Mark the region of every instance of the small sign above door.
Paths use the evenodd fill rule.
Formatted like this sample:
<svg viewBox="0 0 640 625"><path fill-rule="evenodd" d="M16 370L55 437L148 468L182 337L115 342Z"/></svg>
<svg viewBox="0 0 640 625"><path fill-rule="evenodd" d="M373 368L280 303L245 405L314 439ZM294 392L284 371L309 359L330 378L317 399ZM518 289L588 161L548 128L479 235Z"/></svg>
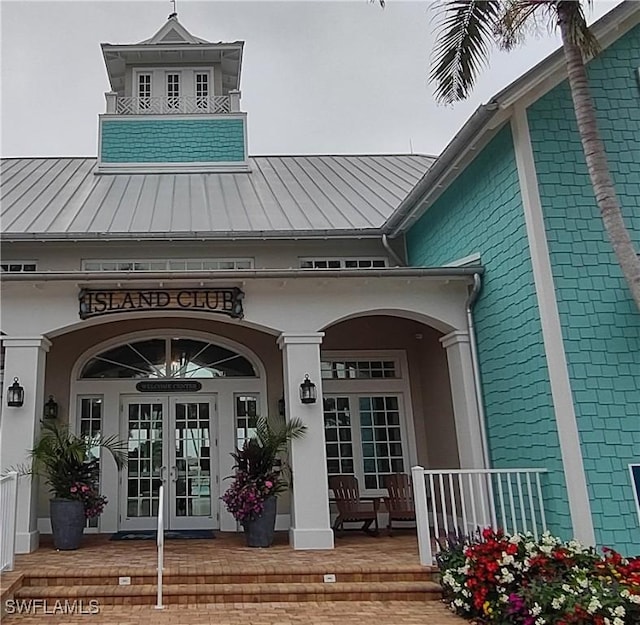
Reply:
<svg viewBox="0 0 640 625"><path fill-rule="evenodd" d="M224 314L234 318L242 318L244 293L238 288L188 288L181 289L82 289L79 294L79 315L81 319L120 312L177 311L195 311Z"/></svg>
<svg viewBox="0 0 640 625"><path fill-rule="evenodd" d="M147 380L136 383L136 389L140 392L193 392L200 391L202 387L201 383L197 381L160 380Z"/></svg>

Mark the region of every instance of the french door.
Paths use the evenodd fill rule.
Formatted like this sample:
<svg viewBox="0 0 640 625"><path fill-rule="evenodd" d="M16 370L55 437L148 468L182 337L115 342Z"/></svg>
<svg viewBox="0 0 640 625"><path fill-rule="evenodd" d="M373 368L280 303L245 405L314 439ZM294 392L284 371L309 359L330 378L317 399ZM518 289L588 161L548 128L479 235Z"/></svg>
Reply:
<svg viewBox="0 0 640 625"><path fill-rule="evenodd" d="M128 441L128 459L120 480L120 530L156 528L159 510L159 490L162 483L165 487L165 506L163 511L166 529L217 528L218 516L216 425L216 399L214 395L148 397L137 395L122 397L121 418L122 438Z"/></svg>
<svg viewBox="0 0 640 625"><path fill-rule="evenodd" d="M323 398L327 467L328 475L345 474L355 475L358 479L361 490L371 493L380 493L384 487L384 477L389 474L406 472L408 466L407 439L402 394L395 393L375 394L327 394Z"/></svg>

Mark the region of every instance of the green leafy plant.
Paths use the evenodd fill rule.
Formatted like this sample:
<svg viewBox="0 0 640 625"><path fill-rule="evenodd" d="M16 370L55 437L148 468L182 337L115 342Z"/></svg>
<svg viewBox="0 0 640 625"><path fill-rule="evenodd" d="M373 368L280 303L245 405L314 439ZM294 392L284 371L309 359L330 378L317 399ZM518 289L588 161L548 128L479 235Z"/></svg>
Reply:
<svg viewBox="0 0 640 625"><path fill-rule="evenodd" d="M254 519L264 511L264 500L285 490L288 486L287 467L282 463L281 456L290 440L302 438L307 429L300 419L292 419L286 423L272 424L262 416L256 423L255 435L248 439L242 447L231 454L235 461L235 472L232 483L221 498L229 511L240 522Z"/></svg>
<svg viewBox="0 0 640 625"><path fill-rule="evenodd" d="M106 498L99 494L99 460L94 454L100 449L104 449L111 454L119 469L124 466L126 459L126 443L114 436L106 437L99 435L91 437L78 436L70 431L67 425L62 425L52 421L45 421L42 425L41 435L36 445L30 452L31 467L21 469L21 473L42 476L54 498L81 500L84 504L86 517L91 517L101 513L106 503Z"/></svg>

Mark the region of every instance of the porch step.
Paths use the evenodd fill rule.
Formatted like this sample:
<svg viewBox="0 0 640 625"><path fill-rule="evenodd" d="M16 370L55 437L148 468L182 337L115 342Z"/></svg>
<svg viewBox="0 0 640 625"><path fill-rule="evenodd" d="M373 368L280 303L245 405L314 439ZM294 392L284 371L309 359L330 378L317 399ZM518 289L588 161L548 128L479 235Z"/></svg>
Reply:
<svg viewBox="0 0 640 625"><path fill-rule="evenodd" d="M418 601L437 600L441 598L441 587L433 581L338 582L332 583L303 582L275 583L212 583L166 584L163 588L164 602L168 604L231 603L326 601ZM15 598L20 600L41 599L51 602L69 600L96 600L103 605L126 604L155 604L157 589L153 584L139 584L127 586L111 585L92 585L84 584L75 586L24 586L15 593Z"/></svg>
<svg viewBox="0 0 640 625"><path fill-rule="evenodd" d="M163 575L164 585L197 584L249 584L325 583L324 576L327 570L317 571L307 570L300 571L243 571L207 573L203 571L191 572L165 570ZM68 575L57 572L50 572L26 576L22 585L27 587L72 586L120 586L120 577L129 577L129 585L155 585L157 581L156 570L134 571L118 569L113 572L106 573L102 570L98 573L87 572L81 575ZM337 582L343 583L362 582L383 582L387 583L402 582L436 581L437 571L420 567L416 569L365 571L339 570L334 572Z"/></svg>
<svg viewBox="0 0 640 625"><path fill-rule="evenodd" d="M441 599L441 588L436 582L437 570L414 565L381 567L343 567L331 570L336 581L325 581L327 566L289 567L284 570L272 567L233 570L208 566L167 568L163 576L163 588L164 604L176 604L335 601L427 601ZM20 600L39 599L50 603L67 600L96 600L102 605L128 604L133 605L155 604L157 592L157 577L155 569L147 567L105 567L105 568L68 571L61 569L43 570L25 574L22 587L15 591L15 598Z"/></svg>

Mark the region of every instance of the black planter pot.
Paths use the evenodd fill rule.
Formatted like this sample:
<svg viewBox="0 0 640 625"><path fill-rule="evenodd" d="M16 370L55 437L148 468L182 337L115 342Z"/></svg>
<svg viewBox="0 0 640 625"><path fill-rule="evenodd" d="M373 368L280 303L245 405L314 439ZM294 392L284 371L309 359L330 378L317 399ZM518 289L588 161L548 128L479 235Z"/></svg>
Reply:
<svg viewBox="0 0 640 625"><path fill-rule="evenodd" d="M52 528L54 547L60 550L74 550L80 547L84 529L86 522L84 506L83 502L75 500L58 499L50 500L50 517Z"/></svg>
<svg viewBox="0 0 640 625"><path fill-rule="evenodd" d="M253 520L244 522L243 525L247 547L269 547L272 545L274 538L277 507L277 497L273 496L266 499L264 505L264 510L261 516Z"/></svg>

